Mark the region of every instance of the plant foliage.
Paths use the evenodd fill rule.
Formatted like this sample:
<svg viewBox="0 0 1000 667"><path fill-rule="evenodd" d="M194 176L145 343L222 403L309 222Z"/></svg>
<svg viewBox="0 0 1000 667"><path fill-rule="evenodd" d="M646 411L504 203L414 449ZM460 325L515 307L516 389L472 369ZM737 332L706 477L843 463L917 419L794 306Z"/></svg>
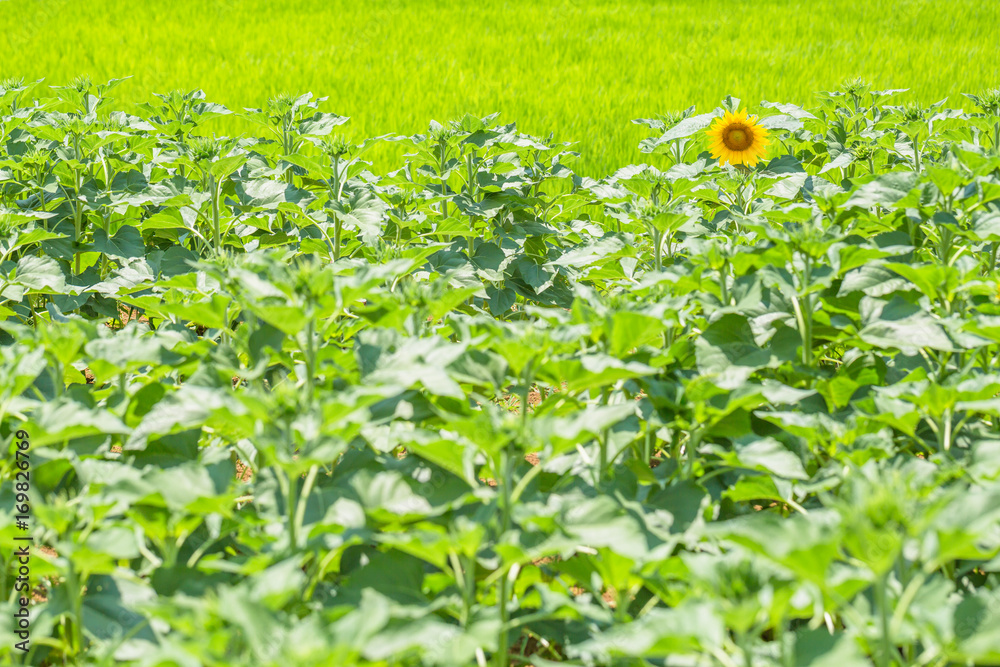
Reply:
<svg viewBox="0 0 1000 667"><path fill-rule="evenodd" d="M0 88L0 377L2 616L13 611L14 432L31 432L34 558L33 650L15 655L8 623L0 626L0 656L33 664L246 665L870 665L1000 665L1000 273L1000 114L988 91L976 112L892 104L894 94L853 81L809 109L766 101L754 109L773 139L770 155L754 171L719 165L706 151L704 127L741 101L730 98L714 111L641 121L653 134L640 147L647 161L598 180L573 173L577 154L555 139L529 136L491 116L430 123L426 133L351 141L341 117L311 95L275 97L265 108L233 112L195 91L159 95L135 116L116 109L108 85L79 80L42 98L40 85L8 80ZM206 136L205 120L232 112L267 129L265 138ZM374 174L364 156L378 142L397 142L407 155L396 170Z"/></svg>

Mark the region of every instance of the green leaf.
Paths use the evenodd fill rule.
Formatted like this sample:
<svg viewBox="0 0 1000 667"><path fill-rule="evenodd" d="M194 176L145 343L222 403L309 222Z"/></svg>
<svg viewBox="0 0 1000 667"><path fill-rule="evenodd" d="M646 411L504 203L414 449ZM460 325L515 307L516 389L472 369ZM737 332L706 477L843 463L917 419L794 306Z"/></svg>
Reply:
<svg viewBox="0 0 1000 667"><path fill-rule="evenodd" d="M745 317L735 314L725 314L707 327L695 342L696 356L699 370L704 373L721 373L734 366L742 367L749 371L764 367L770 362L770 354L757 345L749 323Z"/></svg>
<svg viewBox="0 0 1000 667"><path fill-rule="evenodd" d="M346 230L357 231L365 245L372 245L376 244L381 234L385 222L383 215L385 204L373 194L366 190L355 190L349 196L328 204L331 214L340 220Z"/></svg>
<svg viewBox="0 0 1000 667"><path fill-rule="evenodd" d="M320 136L328 135L334 128L347 122L351 118L329 113L318 113L311 117L301 122L298 127L299 132L303 135Z"/></svg>
<svg viewBox="0 0 1000 667"><path fill-rule="evenodd" d="M858 337L865 342L878 348L896 348L907 354L917 354L921 348L946 351L958 351L956 347L939 321L928 313L895 297L890 303L876 305L867 319L869 323L858 332Z"/></svg>
<svg viewBox="0 0 1000 667"><path fill-rule="evenodd" d="M497 316L502 315L511 309L516 300L516 294L512 288L498 288L492 285L487 285L486 291L490 312Z"/></svg>
<svg viewBox="0 0 1000 667"><path fill-rule="evenodd" d="M871 663L865 658L856 639L851 634L843 633L832 634L825 628L812 629L804 628L795 632L794 655L793 661L795 665L803 667L869 667Z"/></svg>
<svg viewBox="0 0 1000 667"><path fill-rule="evenodd" d="M960 283L960 275L958 270L954 267L935 264L916 266L908 264L887 263L885 267L906 278L933 302L937 301L941 295L949 295L956 290Z"/></svg>
<svg viewBox="0 0 1000 667"><path fill-rule="evenodd" d="M641 313L626 311L620 311L612 314L611 329L609 336L609 352L612 356L620 358L624 356L631 350L650 344L658 342L665 328L665 324L662 319Z"/></svg>
<svg viewBox="0 0 1000 667"><path fill-rule="evenodd" d="M855 189L844 205L848 208L853 207L869 208L876 205L880 205L889 208L909 194L917 185L918 179L916 174L912 172L895 172L879 176Z"/></svg>
<svg viewBox="0 0 1000 667"><path fill-rule="evenodd" d="M240 154L221 158L212 163L208 171L214 176L217 182L225 180L231 174L240 168L248 160L248 155L244 154Z"/></svg>
<svg viewBox="0 0 1000 667"><path fill-rule="evenodd" d="M65 277L57 261L47 256L37 257L28 254L19 260L12 276L8 277L8 281L26 288L29 292L36 293L58 294L66 290Z"/></svg>
<svg viewBox="0 0 1000 667"><path fill-rule="evenodd" d="M235 191L242 207L257 210L270 210L277 209L281 203L290 203L297 204L311 197L309 193L282 181L265 179L257 179L237 183Z"/></svg>
<svg viewBox="0 0 1000 667"><path fill-rule="evenodd" d="M766 475L744 476L739 478L736 483L724 492L724 496L735 502L744 502L754 500L785 501L785 499L776 486L772 478Z"/></svg>
<svg viewBox="0 0 1000 667"><path fill-rule="evenodd" d="M957 661L967 661L980 664L1000 663L1000 625L997 621L1000 615L1000 592L984 590L963 599L955 609L953 622L957 645L956 649L948 651L949 659Z"/></svg>
<svg viewBox="0 0 1000 667"><path fill-rule="evenodd" d="M630 656L653 659L687 655L699 655L711 649L717 649L722 645L725 629L713 602L688 600L678 607L670 609L654 608L636 620L626 624L617 624L600 632L583 642L568 647L570 657L591 656L602 664L613 664L615 658Z"/></svg>
<svg viewBox="0 0 1000 667"><path fill-rule="evenodd" d="M52 232L37 228L24 234L20 234L16 236L14 242L10 245L9 250L13 251L19 248L44 241L61 238L66 238L65 235Z"/></svg>
<svg viewBox="0 0 1000 667"><path fill-rule="evenodd" d="M32 438L32 445L39 446L53 444L93 435L107 436L114 434L124 434L131 431L116 415L105 409L91 407L76 401L68 396L64 396L44 403L32 413L32 425L36 430Z"/></svg>
<svg viewBox="0 0 1000 667"><path fill-rule="evenodd" d="M94 249L116 259L124 260L144 257L145 247L139 230L135 226L125 225L116 232L113 237L109 238L104 230L99 228L94 231Z"/></svg>
<svg viewBox="0 0 1000 667"><path fill-rule="evenodd" d="M229 307L233 300L230 296L218 293L212 295L206 300L185 303L163 304L158 307L159 312L175 316L196 324L210 328L222 329L230 327L230 316L228 312Z"/></svg>
<svg viewBox="0 0 1000 667"><path fill-rule="evenodd" d="M738 439L734 444L733 451L722 454L722 460L730 465L764 471L782 478L793 479L809 479L799 457L789 451L778 441L772 438L755 438L751 436Z"/></svg>

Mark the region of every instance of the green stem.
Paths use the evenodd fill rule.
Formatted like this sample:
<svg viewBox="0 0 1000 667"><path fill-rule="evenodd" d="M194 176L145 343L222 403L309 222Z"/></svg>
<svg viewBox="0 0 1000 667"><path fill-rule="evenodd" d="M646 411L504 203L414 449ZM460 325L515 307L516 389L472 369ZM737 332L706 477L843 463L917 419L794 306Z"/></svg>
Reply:
<svg viewBox="0 0 1000 667"><path fill-rule="evenodd" d="M945 452L949 451L950 449L952 439L953 415L951 407L944 410L943 418L942 441L942 447Z"/></svg>
<svg viewBox="0 0 1000 667"><path fill-rule="evenodd" d="M901 627L907 610L928 576L923 572L918 572L916 576L908 583L897 603L897 607L894 611L890 625L890 636L897 633ZM912 648L911 644L907 648Z"/></svg>
<svg viewBox="0 0 1000 667"><path fill-rule="evenodd" d="M512 523L513 489L513 458L509 443L499 452L499 462L497 473L497 483L501 496L501 528L498 540L510 531ZM506 564L501 564L501 572L498 584L498 597L497 604L501 622L496 663L499 667L509 667L509 640L510 622L507 604L509 595L508 584L508 569ZM523 372L523 385L521 399L521 423L522 435L527 433L528 396L533 378L532 363L528 363Z"/></svg>
<svg viewBox="0 0 1000 667"><path fill-rule="evenodd" d="M310 307L307 316L304 333L305 339L302 349L306 364L306 403L309 407L313 406L315 395L316 367L316 359L317 355L315 343L315 322L313 310Z"/></svg>
<svg viewBox="0 0 1000 667"><path fill-rule="evenodd" d="M523 372L523 380L524 382L522 391L521 414L521 424L522 438L527 437L527 429L528 399L531 386L533 382L533 362L529 362Z"/></svg>
<svg viewBox="0 0 1000 667"><path fill-rule="evenodd" d="M446 196L447 184L445 180L446 158L446 144L442 142L439 146L440 163L439 164L439 175L441 179L441 184L442 196ZM442 200L442 215L446 220L448 217L448 212L447 199Z"/></svg>
<svg viewBox="0 0 1000 667"><path fill-rule="evenodd" d="M803 298L804 312L805 334L803 342L804 352L804 364L811 365L813 358L812 308L811 303L811 295L805 295Z"/></svg>
<svg viewBox="0 0 1000 667"><path fill-rule="evenodd" d="M282 471L282 474L285 479L286 493L286 507L289 530L289 550L293 553L298 547L298 532L296 524L296 517L298 505L298 475L290 474L286 471Z"/></svg>
<svg viewBox="0 0 1000 667"><path fill-rule="evenodd" d="M283 148L286 156L291 155L294 151L294 141L291 129L291 118L283 125L282 132ZM292 184L294 180L294 175L292 167L288 167L283 175L285 182L289 184Z"/></svg>
<svg viewBox="0 0 1000 667"><path fill-rule="evenodd" d="M81 171L78 167L74 167L74 187L75 185L73 210L74 218L74 225L76 236L75 240L78 245L82 243L83 239L82 221L82 210L80 202L80 194L82 187ZM82 159L78 134L74 134L73 139L75 159L79 163ZM81 274L81 259L79 248L75 248L75 274Z"/></svg>
<svg viewBox="0 0 1000 667"><path fill-rule="evenodd" d="M222 249L221 231L220 214L218 198L218 188L215 179L214 174L209 174L209 183L212 201L212 208L213 238L216 254L220 253Z"/></svg>
<svg viewBox="0 0 1000 667"><path fill-rule="evenodd" d="M727 274L728 265L724 265L720 271L719 276L719 280L721 300L724 307L729 305L730 298L729 298Z"/></svg>
<svg viewBox="0 0 1000 667"><path fill-rule="evenodd" d="M599 441L599 464L596 481L599 482L603 478L609 463L608 458L608 433L609 429L603 429ZM600 405L607 406L611 393L611 387L606 387L602 393Z"/></svg>
<svg viewBox="0 0 1000 667"><path fill-rule="evenodd" d="M301 535L303 522L309 495L314 484L319 468L318 464L314 464L309 469L301 492L298 499L294 517L295 533L296 536ZM294 542L293 548L298 549L300 545Z"/></svg>
<svg viewBox="0 0 1000 667"><path fill-rule="evenodd" d="M878 667L890 667L894 661L891 658L892 647L890 639L890 634L889 617L887 599L887 587L888 573L884 573L877 579L875 592L876 596L876 604L878 608L880 619L881 641L881 649L878 656Z"/></svg>
<svg viewBox="0 0 1000 667"><path fill-rule="evenodd" d="M338 202L341 196L342 186L340 182L339 156L335 155L331 157L333 169L333 177L331 187L331 194L333 201ZM337 213L335 213L334 230L334 262L340 258L340 252L342 228L342 221Z"/></svg>
<svg viewBox="0 0 1000 667"><path fill-rule="evenodd" d="M498 604L501 622L500 631L499 643L497 655L497 663L499 667L508 667L509 663L509 625L508 611L506 605L508 593L507 586L507 578L506 573L501 578L499 582Z"/></svg>
<svg viewBox="0 0 1000 667"><path fill-rule="evenodd" d="M82 599L81 582L74 565L72 557L70 556L67 573L67 584L69 587L69 593L72 597L72 608L73 612L71 641L74 654L80 654L83 650L82 619Z"/></svg>
<svg viewBox="0 0 1000 667"><path fill-rule="evenodd" d="M476 189L474 163L474 151L470 151L467 156L467 170L468 192L470 199L474 200Z"/></svg>
<svg viewBox="0 0 1000 667"><path fill-rule="evenodd" d="M702 435L700 429L695 429L691 434L685 449L685 459L686 478L689 479L693 477L693 472L694 460L697 448L699 446Z"/></svg>
<svg viewBox="0 0 1000 667"><path fill-rule="evenodd" d="M83 243L83 221L82 210L79 198L82 185L79 171L77 168L75 179L75 187L73 207L74 225L77 246ZM81 274L81 254L78 246L74 252L75 266L75 274Z"/></svg>
<svg viewBox="0 0 1000 667"><path fill-rule="evenodd" d="M317 226L318 231L320 232L326 242L327 246L330 250L328 252L328 258L332 261L334 261L333 253L334 251L334 242L329 236L325 229Z"/></svg>
<svg viewBox="0 0 1000 667"><path fill-rule="evenodd" d="M776 631L778 634L779 647L782 667L794 667L794 652L789 647L791 636L787 629L786 622L783 618L776 626Z"/></svg>
<svg viewBox="0 0 1000 667"><path fill-rule="evenodd" d="M802 363L807 366L811 365L813 357L812 352L813 343L812 336L812 314L811 295L803 293L800 298L793 295L792 302L802 341ZM807 254L804 258L804 269L799 278L799 290L804 292L808 289L811 279L811 259Z"/></svg>
<svg viewBox="0 0 1000 667"><path fill-rule="evenodd" d="M340 173L339 164L340 160L339 156L332 156L333 176L333 184L332 193L335 201L339 201L342 191L342 186L340 180Z"/></svg>
<svg viewBox="0 0 1000 667"><path fill-rule="evenodd" d="M336 261L340 259L340 255L342 228L342 221L338 215L335 219L334 228L334 238L333 242L334 248L334 260Z"/></svg>
<svg viewBox="0 0 1000 667"><path fill-rule="evenodd" d="M740 633L738 639L738 644L742 654L745 667L753 667L752 654L750 647L749 637L748 637L747 633Z"/></svg>
<svg viewBox="0 0 1000 667"><path fill-rule="evenodd" d="M661 253L662 239L662 232L658 229L654 228L653 233L654 244L655 268L658 273L662 271L662 257Z"/></svg>
<svg viewBox="0 0 1000 667"><path fill-rule="evenodd" d="M459 588L462 596L462 608L460 612L460 624L463 628L467 625L471 610L472 604L468 583L468 567L463 565L457 553L452 548L448 554L450 565L453 571L456 584Z"/></svg>
<svg viewBox="0 0 1000 667"><path fill-rule="evenodd" d="M937 358L938 364L938 371L937 376L939 384L940 383L944 382L948 375L948 365L952 357L952 352L943 352L941 356Z"/></svg>
<svg viewBox="0 0 1000 667"><path fill-rule="evenodd" d="M335 558L340 554L339 550L335 549L328 552L321 561L314 561L313 569L304 599L306 601L312 600L316 588L325 575L327 569Z"/></svg>
<svg viewBox="0 0 1000 667"><path fill-rule="evenodd" d="M501 529L497 540L501 539L509 532L511 525L512 497L511 481L513 474L512 458L509 443L500 451L497 482L501 495ZM498 594L497 605L501 623L496 661L497 667L509 667L509 610L507 606L509 594L508 585L508 568L504 562L501 567L498 585ZM522 414L527 411L522 407Z"/></svg>
<svg viewBox="0 0 1000 667"><path fill-rule="evenodd" d="M106 253L101 253L101 264L100 275L103 281L108 272L108 267L109 261ZM110 211L102 218L103 228L107 237L110 238L111 234L110 229L111 226L110 221L111 214Z"/></svg>

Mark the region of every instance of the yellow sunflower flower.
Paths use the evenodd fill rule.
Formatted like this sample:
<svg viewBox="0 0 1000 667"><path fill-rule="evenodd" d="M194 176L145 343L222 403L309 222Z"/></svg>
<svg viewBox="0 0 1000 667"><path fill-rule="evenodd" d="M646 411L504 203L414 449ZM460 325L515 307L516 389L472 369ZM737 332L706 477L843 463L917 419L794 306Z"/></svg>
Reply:
<svg viewBox="0 0 1000 667"><path fill-rule="evenodd" d="M769 143L767 130L757 124L757 116L748 116L745 109L736 114L727 111L724 116L715 120L712 126L706 133L712 139L710 149L712 156L720 160L720 164L727 162L736 165L754 166L764 156L765 148Z"/></svg>

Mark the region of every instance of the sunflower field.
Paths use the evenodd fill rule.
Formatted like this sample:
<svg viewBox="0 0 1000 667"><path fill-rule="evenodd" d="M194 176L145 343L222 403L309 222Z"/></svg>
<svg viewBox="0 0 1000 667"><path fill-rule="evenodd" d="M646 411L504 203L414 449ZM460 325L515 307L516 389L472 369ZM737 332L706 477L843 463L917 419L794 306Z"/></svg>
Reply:
<svg viewBox="0 0 1000 667"><path fill-rule="evenodd" d="M268 98L283 92L312 91L330 96L330 108L353 119L346 131L355 142L388 133L413 135L425 131L427 120L499 113L506 122L516 121L523 132L575 141L580 154L574 172L598 179L638 159L635 147L645 135L631 120L693 105L710 110L728 93L749 100L773 99L809 106L814 94L848 77L863 76L886 88L910 88L898 101L932 102L950 96L949 105L975 110L959 92L995 86L1000 79L996 32L1000 21L1000 2L977 0L465 0L170 0L162 3L127 0L0 0L0 75L61 85L84 73L97 81L134 75L115 95L118 109L132 114L156 92L202 88L212 100L234 109L264 106ZM405 152L399 144L381 143L365 154L379 172L397 168ZM211 121L209 130L233 136L256 132L256 126L235 114Z"/></svg>
<svg viewBox="0 0 1000 667"><path fill-rule="evenodd" d="M719 105L634 121L644 132L633 161L599 178L579 174L573 145L528 134L496 115L430 122L425 131L352 140L349 119L312 94L272 96L262 108L230 109L197 90L161 94L127 109L112 99L120 83L79 79L64 87L9 79L0 86L0 612L0 661L14 665L263 666L556 666L882 667L1000 665L1000 90L971 93L964 108L899 102L901 93L852 80L808 105L724 98ZM207 130L217 118L236 119L257 131L221 138ZM381 145L403 156L390 169L376 168L367 157Z"/></svg>

